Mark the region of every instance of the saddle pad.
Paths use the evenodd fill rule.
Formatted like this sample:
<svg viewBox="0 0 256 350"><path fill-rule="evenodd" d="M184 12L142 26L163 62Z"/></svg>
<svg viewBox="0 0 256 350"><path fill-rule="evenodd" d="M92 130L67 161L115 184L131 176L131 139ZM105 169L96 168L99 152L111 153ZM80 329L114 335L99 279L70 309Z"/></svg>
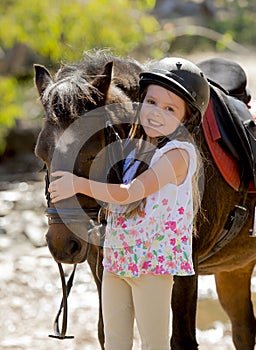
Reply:
<svg viewBox="0 0 256 350"><path fill-rule="evenodd" d="M235 191L238 191L240 186L240 178L238 166L236 161L234 157L233 157L226 151L221 147L218 141L221 137L221 136L214 114L212 101L210 100L208 107L205 114L203 118L202 124L203 130L207 144L218 169L225 180Z"/></svg>
<svg viewBox="0 0 256 350"><path fill-rule="evenodd" d="M206 141L210 151L215 163L221 174L225 180L235 191L239 191L240 186L241 182L238 165L236 159L231 155L224 149L223 149L218 141L221 139L221 135L214 113L212 100L210 100L208 107L202 121L202 126ZM256 121L256 101L250 102L249 111L252 116ZM256 193L256 189L252 181L249 185L248 193Z"/></svg>

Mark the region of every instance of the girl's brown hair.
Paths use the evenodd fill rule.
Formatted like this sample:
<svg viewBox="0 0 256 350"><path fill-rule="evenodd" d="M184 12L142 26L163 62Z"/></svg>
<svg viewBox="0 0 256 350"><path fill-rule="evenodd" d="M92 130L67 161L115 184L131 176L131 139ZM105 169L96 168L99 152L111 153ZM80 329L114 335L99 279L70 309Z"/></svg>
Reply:
<svg viewBox="0 0 256 350"><path fill-rule="evenodd" d="M163 147L168 142L174 139L176 140L190 142L194 145L197 153L197 169L192 179L194 213L195 215L200 207L201 200L198 181L202 162L201 159L200 153L197 148L193 136L193 131L197 128L200 121L200 115L189 107L187 103L185 105L185 114L182 125L179 126L171 135L155 138L149 138L146 134L139 120L141 105L138 108L136 116L136 122L131 129L130 138L130 143L126 149L125 156L127 157L131 151L131 150L135 148L135 153L133 161L130 163L129 168L133 165L135 161L139 160L140 163L135 173L134 178L135 178L148 169L151 160L156 149ZM140 215L143 216L146 203L146 198L127 206L126 213L127 217L133 215L135 212ZM144 92L142 101L147 93Z"/></svg>
<svg viewBox="0 0 256 350"><path fill-rule="evenodd" d="M194 145L197 153L197 162L198 164L196 172L193 176L192 180L193 192L193 197L194 213L195 215L200 207L201 201L199 187L199 176L201 169L201 158L200 153L197 148L193 137L193 133L199 126L201 117L197 111L191 109L189 105L185 102L185 113L183 122L171 135L155 138L148 137L140 123L139 117L142 104L138 106L134 123L132 126L129 137L129 141L124 150L124 158L127 158L132 150L136 150L134 156L128 167L128 169L133 166L136 161L140 162L133 178L135 178L148 169L151 160L155 152L156 148L161 148L168 142L175 139L176 140L190 142ZM144 199L126 206L125 213L126 216L132 216L135 212L139 215L143 216L146 203L146 198L142 198ZM142 103L146 95L147 89L145 89L141 96Z"/></svg>

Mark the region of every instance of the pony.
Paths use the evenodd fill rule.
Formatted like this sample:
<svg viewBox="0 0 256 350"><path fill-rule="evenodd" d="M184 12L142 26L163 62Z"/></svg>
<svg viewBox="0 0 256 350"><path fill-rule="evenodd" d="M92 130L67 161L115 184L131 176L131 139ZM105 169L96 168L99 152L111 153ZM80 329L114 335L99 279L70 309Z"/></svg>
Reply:
<svg viewBox="0 0 256 350"><path fill-rule="evenodd" d="M196 319L198 275L214 274L219 301L231 321L233 342L237 350L254 350L256 327L256 323L251 299L250 282L256 259L256 241L248 234L253 226L254 210L256 199L255 194L248 191L248 183L246 176L240 187L234 189L225 179L217 167L205 137L202 124L196 134L196 141L202 155L204 166L204 189L201 208L196 221L197 234L193 238L193 258L196 275L187 277L175 276L171 303L173 316L170 348L176 350L194 350L199 348L196 338ZM108 152L101 152L112 142L119 144L120 139L127 139L133 121L122 117L123 113L107 113L106 107L120 103L125 105L124 114L132 115L132 102L138 101L138 82L139 74L146 66L130 59L121 59L103 51L87 52L80 61L62 65L53 78L45 66L35 65L35 84L45 112L44 123L36 144L35 154L46 164L49 180L51 172L61 164L63 170L73 170L75 174L87 177L93 175L96 180L106 179L106 163L110 162ZM87 260L93 274L99 296L99 310L98 337L102 349L104 349L104 335L101 308L102 253L99 242L90 235L97 227L104 232L104 217L99 227L97 221L102 204L91 198L79 195L64 201L57 210L48 200L49 227L46 238L49 249L53 257L58 263L77 264ZM220 86L211 88L212 103L216 103L216 95L224 95ZM66 148L80 140L75 147L76 152L66 155ZM90 168L96 160L95 172L90 173ZM234 233L231 240L226 234L230 231ZM89 126L87 128L81 127L80 121ZM73 210L82 209L82 215ZM116 174L120 165L117 160ZM57 160L57 164L53 164L53 159ZM84 144L80 139L87 140ZM85 128L88 133L84 136ZM65 160L58 163L61 158ZM243 162L238 166L243 167Z"/></svg>

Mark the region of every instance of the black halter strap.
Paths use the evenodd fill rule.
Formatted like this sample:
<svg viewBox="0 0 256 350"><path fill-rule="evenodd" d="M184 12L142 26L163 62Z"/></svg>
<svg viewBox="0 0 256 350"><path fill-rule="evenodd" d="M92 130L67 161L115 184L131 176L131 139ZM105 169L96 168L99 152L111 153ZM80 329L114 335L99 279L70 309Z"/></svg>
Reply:
<svg viewBox="0 0 256 350"><path fill-rule="evenodd" d="M120 150L118 150L122 152L123 146L122 140L119 135L111 121L107 113L105 113L105 130L106 144L109 145L113 142L117 142L119 144ZM107 153L107 157L106 172L107 172L107 174L110 169L107 167L110 166L115 173L115 176L118 183L122 183L122 173L118 167L118 163L115 162L117 155L113 150L113 148L111 152L111 148L110 148Z"/></svg>
<svg viewBox="0 0 256 350"><path fill-rule="evenodd" d="M50 194L48 191L50 183L49 173L46 169L45 182L45 195L47 203L47 207L45 210L45 215L47 216L49 225L53 224L62 223L66 224L70 223L81 222L86 223L90 226L91 219L97 221L98 217L98 213L100 209L100 206L93 208L88 208L84 209L80 208L60 208L56 209L56 208L51 206Z"/></svg>

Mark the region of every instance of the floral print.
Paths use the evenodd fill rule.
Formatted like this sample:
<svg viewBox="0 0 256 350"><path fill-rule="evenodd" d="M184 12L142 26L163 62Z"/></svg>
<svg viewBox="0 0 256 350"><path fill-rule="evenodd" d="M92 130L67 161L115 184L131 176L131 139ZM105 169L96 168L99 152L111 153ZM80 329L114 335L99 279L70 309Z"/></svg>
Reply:
<svg viewBox="0 0 256 350"><path fill-rule="evenodd" d="M143 216L140 214L129 215L125 213L124 207L116 205L110 205L108 221L104 246L104 258L103 263L105 268L109 271L127 277L138 277L142 274L153 274L190 275L194 274L192 259L192 240L193 218L192 183L192 176L196 168L196 155L194 147L191 143L174 140L169 142L162 149L157 149L151 161L150 167L166 152L171 149L178 148L184 149L189 153L190 159L189 167L187 176L183 183L179 186L169 183L158 191L147 198ZM127 178L123 182L129 182ZM130 169L133 173L135 169Z"/></svg>

